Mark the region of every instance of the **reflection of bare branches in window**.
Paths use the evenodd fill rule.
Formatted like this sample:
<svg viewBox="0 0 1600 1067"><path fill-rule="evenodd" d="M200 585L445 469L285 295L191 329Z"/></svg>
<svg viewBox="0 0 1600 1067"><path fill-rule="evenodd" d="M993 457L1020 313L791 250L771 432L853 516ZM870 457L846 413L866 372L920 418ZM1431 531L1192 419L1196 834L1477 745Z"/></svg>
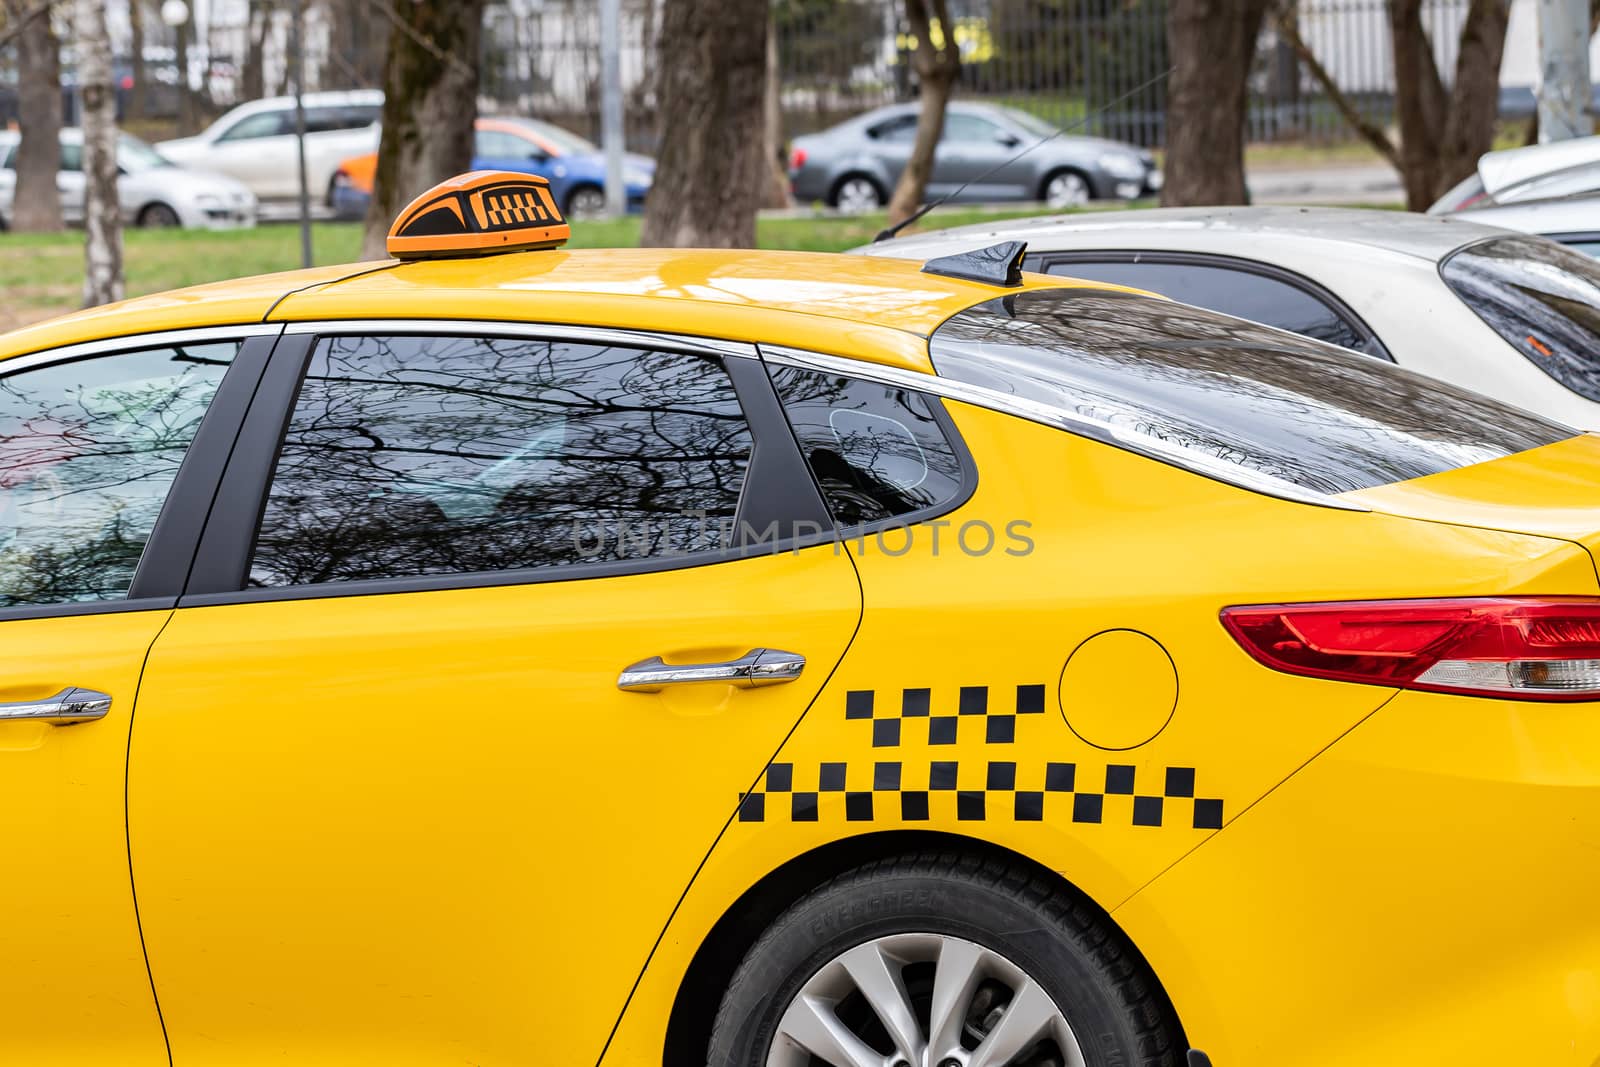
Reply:
<svg viewBox="0 0 1600 1067"><path fill-rule="evenodd" d="M251 575L252 584L275 585L414 575L502 570L717 548L717 520L733 518L752 444L730 381L717 363L697 356L521 339L407 336L332 339L320 345L299 398L277 469Z"/></svg>
<svg viewBox="0 0 1600 1067"><path fill-rule="evenodd" d="M15 605L118 598L124 595L177 470L237 345L231 342L121 353L26 370L0 378L0 604Z"/></svg>
<svg viewBox="0 0 1600 1067"><path fill-rule="evenodd" d="M1571 434L1524 412L1367 356L1333 348L1234 318L1147 297L1105 292L1041 291L1018 294L963 312L938 329L931 345L940 372L1032 396L1107 426L1151 438L1324 492L1336 493L1419 476L1532 448Z"/></svg>

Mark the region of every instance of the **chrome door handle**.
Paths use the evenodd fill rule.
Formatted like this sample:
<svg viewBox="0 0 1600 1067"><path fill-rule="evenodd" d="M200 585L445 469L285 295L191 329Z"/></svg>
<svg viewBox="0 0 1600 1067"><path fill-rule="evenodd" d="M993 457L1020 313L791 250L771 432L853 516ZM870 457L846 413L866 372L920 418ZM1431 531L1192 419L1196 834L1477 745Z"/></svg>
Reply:
<svg viewBox="0 0 1600 1067"><path fill-rule="evenodd" d="M681 665L665 664L659 656L635 663L621 672L616 683L623 691L656 692L670 685L702 683L723 683L745 688L752 688L784 683L799 678L805 665L804 655L769 649L754 649L739 658L719 663Z"/></svg>
<svg viewBox="0 0 1600 1067"><path fill-rule="evenodd" d="M104 717L111 707L112 697L105 693L90 689L70 687L44 700L9 703L0 703L0 720L23 720L61 725L90 721Z"/></svg>

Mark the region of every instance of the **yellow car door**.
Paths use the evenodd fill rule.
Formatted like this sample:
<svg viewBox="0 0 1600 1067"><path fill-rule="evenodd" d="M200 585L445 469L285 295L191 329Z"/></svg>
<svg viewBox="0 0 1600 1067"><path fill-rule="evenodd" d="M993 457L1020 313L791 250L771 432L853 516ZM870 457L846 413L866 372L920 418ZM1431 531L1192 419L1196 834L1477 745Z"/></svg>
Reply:
<svg viewBox="0 0 1600 1067"><path fill-rule="evenodd" d="M816 536L829 520L752 348L705 346L632 334L424 323L361 324L293 334L278 347L239 438L182 602L150 653L129 759L129 832L143 931L175 1063L594 1063L675 904L739 804L842 656L860 616L860 590L849 558Z"/></svg>
<svg viewBox="0 0 1600 1067"><path fill-rule="evenodd" d="M193 554L204 514L229 444L273 342L265 335L242 343L239 329L91 344L24 356L0 363L0 672L0 930L0 1064L167 1064L167 1052L141 946L125 836L124 789L129 732L144 658L172 611Z"/></svg>

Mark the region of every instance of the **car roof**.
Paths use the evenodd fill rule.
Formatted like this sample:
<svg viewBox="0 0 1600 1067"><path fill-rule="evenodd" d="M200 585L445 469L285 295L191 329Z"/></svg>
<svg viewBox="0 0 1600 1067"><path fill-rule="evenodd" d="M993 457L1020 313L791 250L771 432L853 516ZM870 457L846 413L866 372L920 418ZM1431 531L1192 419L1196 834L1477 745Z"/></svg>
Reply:
<svg viewBox="0 0 1600 1067"><path fill-rule="evenodd" d="M1217 251L1246 251L1272 241L1304 242L1321 241L1353 244L1436 261L1465 244L1497 234L1497 229L1450 217L1381 210L1272 206L1268 207L1212 207L1082 212L970 225L896 240L891 248L887 243L856 250L870 254L916 258L942 254L952 248L1012 240L1029 242L1035 251L1092 246L1103 241L1106 247L1201 247Z"/></svg>
<svg viewBox="0 0 1600 1067"><path fill-rule="evenodd" d="M989 299L1019 291L921 272L921 264L817 253L744 250L598 249L538 251L466 258L354 264L214 283L96 308L18 330L0 338L0 359L48 348L127 335L216 325L305 320L446 319L590 325L793 346L931 372L926 337L951 315ZM1026 274L1023 288L1120 288Z"/></svg>
<svg viewBox="0 0 1600 1067"><path fill-rule="evenodd" d="M303 94L301 100L304 107L354 105L381 105L385 99L382 90L342 90L338 91L320 91ZM237 106L223 116L285 109L294 107L295 98L291 95L260 98Z"/></svg>
<svg viewBox="0 0 1600 1067"><path fill-rule="evenodd" d="M1486 153L1479 159L1477 171L1489 194L1493 195L1512 185L1549 173L1600 161L1600 136L1590 136Z"/></svg>
<svg viewBox="0 0 1600 1067"><path fill-rule="evenodd" d="M1565 197L1515 202L1510 204L1487 206L1454 213L1452 217L1479 224L1498 226L1529 233L1542 234L1600 231L1600 192Z"/></svg>

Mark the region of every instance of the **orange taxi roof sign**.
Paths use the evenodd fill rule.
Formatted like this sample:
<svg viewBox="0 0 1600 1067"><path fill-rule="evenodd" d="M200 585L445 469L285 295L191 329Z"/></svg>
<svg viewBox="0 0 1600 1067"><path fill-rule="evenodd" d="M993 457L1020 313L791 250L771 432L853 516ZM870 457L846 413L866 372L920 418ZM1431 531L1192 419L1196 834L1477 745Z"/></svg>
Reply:
<svg viewBox="0 0 1600 1067"><path fill-rule="evenodd" d="M548 180L540 176L506 171L474 171L454 177L426 191L400 212L387 237L387 251L394 259L463 257L509 251L556 248L569 239L571 230L552 197Z"/></svg>

